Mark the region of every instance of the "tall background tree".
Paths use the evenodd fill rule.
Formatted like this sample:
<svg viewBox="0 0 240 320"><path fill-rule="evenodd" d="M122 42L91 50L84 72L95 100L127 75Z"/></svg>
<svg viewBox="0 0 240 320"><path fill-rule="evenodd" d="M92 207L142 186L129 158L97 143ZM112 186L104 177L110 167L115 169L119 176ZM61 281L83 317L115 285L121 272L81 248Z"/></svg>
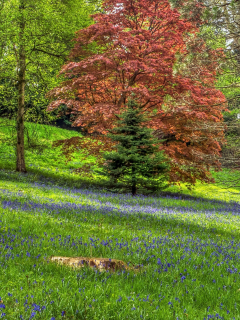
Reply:
<svg viewBox="0 0 240 320"><path fill-rule="evenodd" d="M6 98L6 90L10 99L1 105L5 108L5 114L9 112L17 113L16 126L17 135L16 148L16 170L22 172L26 172L26 168L24 152L24 117L27 112L27 106L35 104L47 104L43 97L47 91L54 87L58 83L55 77L56 73L60 66L64 61L72 46L71 40L76 30L86 27L92 22L88 15L96 9L95 3L82 0L70 0L66 1L60 0L41 0L37 1L29 0L1 0L0 17L0 70L1 74L0 87L3 96ZM29 101L26 102L26 90ZM5 107L9 101L9 109Z"/></svg>
<svg viewBox="0 0 240 320"><path fill-rule="evenodd" d="M219 44L220 41L224 41L226 58L224 62L224 72L219 79L218 84L219 87L225 95L228 101L228 105L230 112L224 114L224 119L227 126L226 131L227 144L224 146L223 151L222 163L224 167L240 170L240 76L240 5L238 1L230 1L224 0L218 2L214 0L206 4L207 11L206 15L209 19L208 24L214 31L211 38L212 43Z"/></svg>
<svg viewBox="0 0 240 320"><path fill-rule="evenodd" d="M202 18L202 22L200 28L199 38L202 38L206 44L206 49L211 49L224 48L224 55L221 60L221 66L222 72L217 77L216 87L225 95L228 105L228 111L223 112L226 143L222 145L221 158L221 166L231 170L233 178L230 178L231 174L229 173L226 180L222 174L218 181L228 187L240 185L240 180L235 178L234 170L240 170L240 80L239 76L240 66L240 6L239 1L231 0L205 0L201 1L195 0L190 0L186 2L181 0L171 0L175 7L179 9L183 16L189 16L190 12L194 22L199 14Z"/></svg>
<svg viewBox="0 0 240 320"><path fill-rule="evenodd" d="M91 26L79 31L75 40L75 45L70 55L68 63L62 67L61 74L67 79L62 84L53 90L50 95L56 100L49 105L49 110L53 110L64 104L77 117L73 125L84 127L88 133L95 133L100 137L105 136L108 130L115 127L119 114L125 110L130 96L134 93L136 102L143 113L150 112L152 116L149 127L153 129L159 140L165 139L164 143L159 142L159 150L164 150L171 160L170 180L174 182L183 181L189 183L195 183L197 179L208 182L212 180L210 174L210 168L218 169L220 165L219 161L220 145L224 139L223 127L219 131L219 126L222 122L222 115L225 99L222 93L214 87L219 70L218 61L222 55L222 51L208 48L202 39L197 36L201 22L200 14L190 15L191 21L182 18L180 12L172 8L168 0L106 0L103 4L104 13L100 13L93 16L95 23ZM72 140L75 145L77 140ZM71 141L66 144L71 146Z"/></svg>

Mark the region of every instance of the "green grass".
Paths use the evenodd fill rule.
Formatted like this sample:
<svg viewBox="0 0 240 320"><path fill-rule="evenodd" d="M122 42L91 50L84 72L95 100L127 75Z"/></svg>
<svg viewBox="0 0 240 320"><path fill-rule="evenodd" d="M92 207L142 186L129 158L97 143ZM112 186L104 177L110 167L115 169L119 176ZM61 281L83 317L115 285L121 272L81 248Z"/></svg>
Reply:
<svg viewBox="0 0 240 320"><path fill-rule="evenodd" d="M74 174L70 170L79 166L73 162L81 162L82 153L75 154L75 160L66 165L59 149L55 150L50 147L52 141L78 134L75 132L36 125L41 143L46 143L46 147L41 154L27 150L27 164L29 174L14 173L14 149L7 144L1 145L2 151L0 177L0 317L7 319L99 319L163 319L240 319L240 203L239 188L223 189L223 183L208 185L197 184L191 192L182 185L180 189L175 186L158 196L142 196L132 197L126 194L113 194L96 188L101 182L95 180L94 189L89 188L91 182ZM130 265L141 265L140 271L102 272L88 268L74 269L50 262L51 255L62 256L71 256L102 257L122 260ZM226 170L217 174L217 178L230 179L232 173ZM0 131L2 136L9 137L9 132L5 129ZM44 129L51 130L46 140Z"/></svg>
<svg viewBox="0 0 240 320"><path fill-rule="evenodd" d="M74 173L73 170L80 167L86 163L90 163L94 165L94 157L88 157L88 160L83 159L84 151L74 152L72 161L67 162L61 151L61 147L53 147L53 141L68 139L75 136L81 136L81 134L77 132L59 128L52 126L29 123L24 124L26 128L25 139L26 145L25 158L27 171L33 175L35 181L43 176L51 181L56 181L64 185L78 186L91 184L92 185L101 183L101 179L97 183L85 176L81 176ZM0 168L8 170L15 170L16 165L15 144L16 135L14 122L0 118ZM28 141L28 135L30 138L30 147Z"/></svg>

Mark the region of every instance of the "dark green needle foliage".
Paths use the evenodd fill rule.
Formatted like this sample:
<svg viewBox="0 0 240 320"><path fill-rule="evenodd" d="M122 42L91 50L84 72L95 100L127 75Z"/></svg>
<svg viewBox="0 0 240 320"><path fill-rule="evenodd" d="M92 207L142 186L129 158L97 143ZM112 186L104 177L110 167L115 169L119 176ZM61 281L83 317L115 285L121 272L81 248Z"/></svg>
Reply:
<svg viewBox="0 0 240 320"><path fill-rule="evenodd" d="M167 158L164 156L163 152L159 152L159 141L153 137L152 130L146 127L147 119L133 100L128 103L127 110L121 114L118 126L111 131L108 136L116 143L116 151L110 152L104 155L105 161L104 170L110 179L110 183L113 187L121 184L125 190L127 189L131 192L133 196L136 195L137 190L143 192L152 192L164 188L167 184L167 173L169 165Z"/></svg>

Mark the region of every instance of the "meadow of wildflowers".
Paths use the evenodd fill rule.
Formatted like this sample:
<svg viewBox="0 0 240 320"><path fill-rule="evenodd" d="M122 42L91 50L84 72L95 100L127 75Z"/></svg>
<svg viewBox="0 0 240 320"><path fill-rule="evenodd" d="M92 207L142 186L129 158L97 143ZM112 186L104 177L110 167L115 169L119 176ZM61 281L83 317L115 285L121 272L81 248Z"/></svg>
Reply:
<svg viewBox="0 0 240 320"><path fill-rule="evenodd" d="M240 199L239 190L231 189L235 194L227 193L217 185L197 185L195 191L190 192L183 188L182 194L176 193L177 187L168 188L170 192L156 196L135 196L109 193L100 188L90 189L88 184L72 173L72 169L79 167L79 155L71 162L66 165L58 150L51 149L50 145L40 153L27 149L27 165L29 173L25 175L14 173L14 149L8 145L1 145L0 169L0 319L36 319L40 320L79 319L99 320L118 319L155 319L159 320L182 319L240 319ZM51 256L72 256L99 257L122 260L131 266L140 265L140 270L129 269L115 272L101 271L86 267L78 269L56 264L50 261ZM73 133L53 128L51 139L64 138ZM40 140L44 142L44 127L39 126ZM225 170L222 175L228 174Z"/></svg>
<svg viewBox="0 0 240 320"><path fill-rule="evenodd" d="M0 172L0 318L6 319L159 319L240 319L240 202L215 199L184 195L140 196L134 197L89 189L64 187L44 181L34 182L30 173L21 180L20 176L7 171ZM111 272L101 271L87 268L75 269L49 262L52 255L98 257L122 260L131 266L141 264L140 271L126 270Z"/></svg>

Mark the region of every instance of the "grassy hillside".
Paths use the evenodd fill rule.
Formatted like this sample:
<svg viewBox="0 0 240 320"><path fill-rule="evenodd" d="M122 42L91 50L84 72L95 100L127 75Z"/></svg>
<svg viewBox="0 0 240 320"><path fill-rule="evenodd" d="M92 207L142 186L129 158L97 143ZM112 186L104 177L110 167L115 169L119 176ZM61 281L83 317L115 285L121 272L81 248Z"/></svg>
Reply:
<svg viewBox="0 0 240 320"><path fill-rule="evenodd" d="M66 183L79 186L83 183L87 184L89 180L85 177L81 177L73 173L73 169L81 167L86 161L82 159L83 151L75 152L72 161L67 163L65 158L62 154L60 148L53 148L51 144L55 141L70 138L74 136L81 136L81 134L75 131L71 131L51 126L32 123L26 123L25 143L26 155L26 163L27 171L32 175L34 180L40 179L43 177L53 181L58 180L58 183ZM16 158L14 145L16 138L16 134L13 122L10 122L0 118L0 169L15 170L16 163L15 165ZM94 164L94 158L89 157L87 161Z"/></svg>
<svg viewBox="0 0 240 320"><path fill-rule="evenodd" d="M78 134L60 129L34 125L39 131L39 140L47 145L40 154L27 150L28 174L23 175L14 172L14 148L1 144L0 197L0 318L5 319L52 319L100 319L105 320L114 319L154 319L158 320L175 319L239 319L240 309L239 283L240 277L240 198L237 188L232 188L233 193L223 189L221 185L198 185L191 193L182 185L182 191L176 187L172 187L160 196L140 196L120 195L83 187L88 182L71 173L71 169L77 167L81 161L81 154L76 154L74 161L66 166L59 149L55 150L50 147L52 141ZM87 267L75 268L59 265L50 261L50 256L99 257L122 260L129 265L128 269L115 272L98 270ZM2 136L9 137L9 131L0 127ZM225 171L217 176L230 177L229 172ZM139 265L140 269L134 270L133 265ZM48 139L44 133L45 129L48 133ZM95 187L100 183L96 180Z"/></svg>
<svg viewBox="0 0 240 320"><path fill-rule="evenodd" d="M52 126L30 123L26 123L26 132L25 136L26 146L26 164L29 175L29 179L33 179L34 181L41 180L74 187L89 186L101 187L101 181L98 175L94 180L89 180L86 176L75 174L73 170L79 168L86 162L91 163L94 167L94 158L89 156L88 160L83 160L84 149L74 153L73 161L67 163L65 158L62 154L60 148L53 148L52 143L57 140L61 140L77 136L81 136L81 134L75 131L70 131ZM240 182L240 172L236 172L232 173L226 169L221 172L214 173L217 183L208 185L198 183L194 189L190 192L183 184L181 187L174 186L170 187L166 192L177 193L190 194L194 196L200 196L209 198L214 197L216 193L223 199L228 201L238 199L238 194L240 190L240 183L235 185L228 182L239 178ZM13 122L6 121L5 119L0 118L0 169L15 171L15 150L14 145L16 138L16 134Z"/></svg>

